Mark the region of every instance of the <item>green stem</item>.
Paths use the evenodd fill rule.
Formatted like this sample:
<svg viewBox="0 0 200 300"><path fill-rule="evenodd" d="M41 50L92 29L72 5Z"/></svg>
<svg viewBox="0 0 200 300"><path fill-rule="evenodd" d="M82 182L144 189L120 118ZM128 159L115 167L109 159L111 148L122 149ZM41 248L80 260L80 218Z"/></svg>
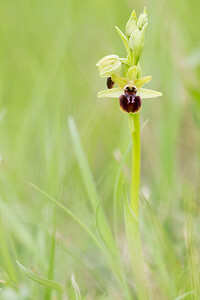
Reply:
<svg viewBox="0 0 200 300"><path fill-rule="evenodd" d="M139 214L139 198L140 178L140 118L139 113L135 113L137 114L129 114L129 119L131 132L132 140L132 165L131 186L131 197L130 204L133 211L137 218L138 218Z"/></svg>
<svg viewBox="0 0 200 300"><path fill-rule="evenodd" d="M129 121L131 133L132 141L132 169L131 182L130 201L130 205L135 217L132 224L132 229L130 230L129 245L129 249L134 276L137 288L138 298L144 300L148 299L148 294L147 281L145 272L144 267L144 263L142 251L141 239L139 225L139 199L140 177L140 157L141 153L140 148L140 117L139 113L133 114L129 113Z"/></svg>

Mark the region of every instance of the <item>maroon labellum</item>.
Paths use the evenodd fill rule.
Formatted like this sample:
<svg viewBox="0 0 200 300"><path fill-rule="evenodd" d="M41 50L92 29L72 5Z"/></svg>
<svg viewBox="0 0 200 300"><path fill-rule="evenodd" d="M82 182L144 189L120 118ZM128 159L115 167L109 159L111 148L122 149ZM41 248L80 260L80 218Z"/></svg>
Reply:
<svg viewBox="0 0 200 300"><path fill-rule="evenodd" d="M112 77L108 77L107 80L107 85L108 89L112 89L114 85L114 83L111 78Z"/></svg>
<svg viewBox="0 0 200 300"><path fill-rule="evenodd" d="M142 101L141 97L136 95L137 91L137 90L136 86L132 85L126 85L124 89L124 94L123 94L119 97L120 107L122 111L129 113L135 113L139 111L141 107Z"/></svg>

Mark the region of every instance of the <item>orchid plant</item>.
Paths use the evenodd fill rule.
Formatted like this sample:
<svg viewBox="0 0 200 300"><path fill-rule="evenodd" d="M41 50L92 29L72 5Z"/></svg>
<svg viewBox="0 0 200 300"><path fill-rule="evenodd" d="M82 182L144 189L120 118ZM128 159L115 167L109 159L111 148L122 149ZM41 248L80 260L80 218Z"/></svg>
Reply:
<svg viewBox="0 0 200 300"><path fill-rule="evenodd" d="M121 58L116 55L109 55L102 58L97 64L100 73L100 77L107 78L106 84L108 89L99 92L97 97L114 98L118 98L119 100L120 109L128 115L132 140L132 165L131 180L130 205L128 201L128 210L125 208L126 225L127 237L129 249L133 270L137 283L143 286L147 286L144 282L145 274L143 264L141 241L139 227L139 198L140 176L140 119L139 115L142 105L142 99L158 97L162 95L160 92L143 88L143 85L151 81L151 76L142 77L139 61L143 48L146 28L148 23L146 7L137 20L135 9L132 13L126 25L126 34L124 34L117 26L116 29L125 47L127 54L126 58ZM148 298L146 291L141 295L141 299L145 299ZM140 272L135 270L140 268Z"/></svg>

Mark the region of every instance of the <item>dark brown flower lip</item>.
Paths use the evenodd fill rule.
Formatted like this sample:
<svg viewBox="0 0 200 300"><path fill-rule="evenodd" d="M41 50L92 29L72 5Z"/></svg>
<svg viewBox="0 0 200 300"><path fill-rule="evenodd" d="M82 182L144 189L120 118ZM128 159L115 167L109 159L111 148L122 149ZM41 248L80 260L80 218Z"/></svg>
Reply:
<svg viewBox="0 0 200 300"><path fill-rule="evenodd" d="M110 89L112 89L114 85L114 83L111 78L112 77L108 77L107 80L106 85L107 83L107 88Z"/></svg>
<svg viewBox="0 0 200 300"><path fill-rule="evenodd" d="M120 109L124 112L129 113L137 113L141 109L142 101L142 100L140 96L136 96L136 94L129 95L127 94L122 94L119 98L120 105Z"/></svg>

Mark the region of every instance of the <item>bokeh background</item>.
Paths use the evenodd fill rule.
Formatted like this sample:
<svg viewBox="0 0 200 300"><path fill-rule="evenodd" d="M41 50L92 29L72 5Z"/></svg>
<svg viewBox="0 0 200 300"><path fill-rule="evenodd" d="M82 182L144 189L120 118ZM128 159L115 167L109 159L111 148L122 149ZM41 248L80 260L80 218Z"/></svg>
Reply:
<svg viewBox="0 0 200 300"><path fill-rule="evenodd" d="M199 193L200 141L199 137L200 123L200 20L199 16L200 4L197 0L159 0L134 1L54 0L0 1L0 227L0 263L1 297L7 300L16 299L61 299L58 294L47 290L28 279L16 264L16 260L43 277L52 279L68 287L68 292L64 299L76 299L71 290L71 276L74 274L84 299L125 299L121 290L107 267L107 263L85 232L67 215L28 183L34 184L66 206L92 228L95 218L89 202L87 189L84 184L70 132L68 118L72 116L79 132L82 147L92 172L103 208L112 227L113 219L113 192L120 161L130 143L130 137L127 116L120 112L117 99L97 99L97 92L105 88L105 80L99 78L96 62L106 54L116 54L124 58L125 50L114 27L116 24L123 32L130 14L134 8L138 15L147 7L149 21L141 64L143 75L153 75L148 87L163 92L163 98L144 100L141 115L141 123L149 121L142 131L142 164L141 189L149 208L141 202L142 231L144 252L152 273L152 285L155 292L155 299L174 299L188 291L198 290L200 284L198 280L199 264ZM118 243L126 268L129 264L124 233L122 181L129 181L130 154L128 154L117 191L118 219ZM152 213L159 225L159 231L163 233L162 243L151 221ZM191 293L186 299L200 299ZM100 278L103 283L104 292L99 285Z"/></svg>

